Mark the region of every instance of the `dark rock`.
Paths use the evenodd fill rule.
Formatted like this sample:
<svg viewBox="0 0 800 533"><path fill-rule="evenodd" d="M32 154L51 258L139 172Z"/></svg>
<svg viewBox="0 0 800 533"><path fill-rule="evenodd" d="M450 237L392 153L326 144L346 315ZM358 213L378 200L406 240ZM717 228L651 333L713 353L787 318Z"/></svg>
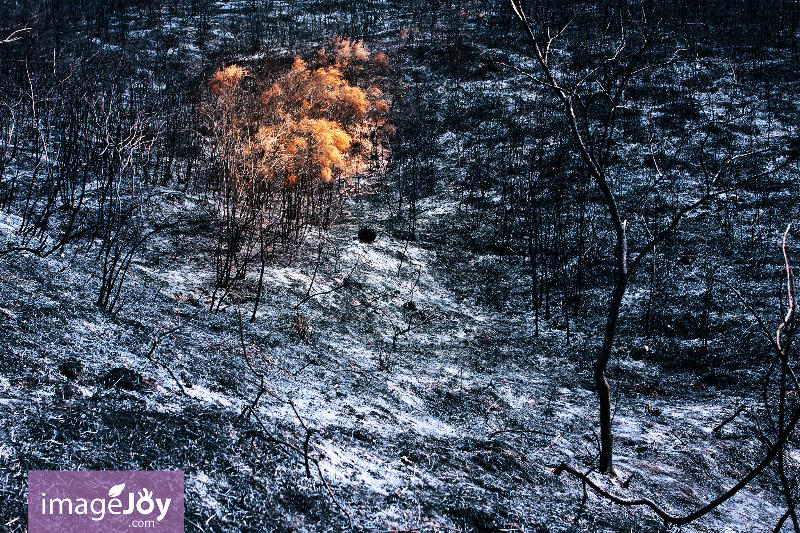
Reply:
<svg viewBox="0 0 800 533"><path fill-rule="evenodd" d="M132 370L125 368L119 367L113 369L101 379L101 383L107 388L114 387L132 391L144 388L153 388L157 385L154 379L142 375Z"/></svg>
<svg viewBox="0 0 800 533"><path fill-rule="evenodd" d="M355 429L352 434L353 438L367 443L375 443L375 437L367 431L362 429Z"/></svg>
<svg viewBox="0 0 800 533"><path fill-rule="evenodd" d="M464 526L475 531L483 533L496 533L501 527L501 523L497 514L477 506L465 507L458 507L452 507L444 510L455 522L458 526Z"/></svg>
<svg viewBox="0 0 800 533"><path fill-rule="evenodd" d="M74 358L71 358L64 362L58 367L61 374L71 380L77 380L82 376L83 372L83 368L82 363Z"/></svg>
<svg viewBox="0 0 800 533"><path fill-rule="evenodd" d="M630 354L631 359L635 361L640 361L650 354L651 350L649 346L643 345L644 346L637 347L632 350Z"/></svg>
<svg viewBox="0 0 800 533"><path fill-rule="evenodd" d="M371 227L363 227L359 229L358 236L358 241L365 243L372 243L376 240L377 234L376 230Z"/></svg>

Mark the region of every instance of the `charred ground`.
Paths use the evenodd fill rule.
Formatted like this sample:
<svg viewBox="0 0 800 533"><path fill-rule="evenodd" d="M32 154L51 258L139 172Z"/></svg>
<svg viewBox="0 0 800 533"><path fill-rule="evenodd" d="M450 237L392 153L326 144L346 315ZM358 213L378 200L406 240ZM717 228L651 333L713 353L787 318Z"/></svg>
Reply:
<svg viewBox="0 0 800 533"><path fill-rule="evenodd" d="M135 249L111 309L96 306L105 273L97 236L75 235L49 254L68 215L41 229L11 190L34 181L41 164L34 139L5 144L0 248L20 248L0 256L0 531L26 531L27 470L74 469L180 469L186 472L186 531L663 531L654 513L614 506L590 493L583 507L581 482L551 472L562 461L586 471L597 460L596 407L591 364L598 343L613 265L601 206L568 142L556 105L518 71L531 65L505 3L313 2L175 2L54 7L50 2L37 18L22 10L5 19L33 28L23 40L2 44L3 61L47 59L55 42L66 58L84 39L97 63L81 60L81 77L98 84L107 61L132 61L118 75L131 76L156 134L144 168L151 195L134 217L142 232L169 223ZM797 217L797 168L793 165L713 200L690 215L634 280L624 302L619 339L608 373L615 404L616 476L596 478L621 496L646 496L679 513L689 511L730 486L765 453L758 424L770 348L731 288L708 279L724 278L775 326L782 317L780 233ZM384 87L391 100L396 134L368 171L354 178L335 225L307 229L303 242L268 265L261 304L251 323L257 271L239 280L215 311L210 311L215 279L211 267L221 222L204 180L211 166L202 124L195 122L204 82L224 63L240 62L255 70L289 65L294 53L310 57L339 34L358 39L391 59ZM698 146L680 145L686 131L705 136L710 115L719 119L706 144L720 159L750 145L796 150L796 5L780 2L684 12L667 2L662 9L684 16L658 53L667 58L678 48L690 56L632 87L617 143L615 181L628 187L621 201L634 203L655 167L670 169L668 190L640 211L657 222L699 176ZM768 470L726 505L684 531L771 531L784 511L777 474ZM578 74L599 65L581 45L593 42L592 16L619 22L633 5L575 3L556 13L539 4L530 7L554 28L573 18L575 31L557 51ZM4 88L4 103L25 105L11 81ZM12 104L2 124L8 134L18 115ZM90 220L98 205L88 200L80 217ZM130 390L119 387L122 370L131 371ZM81 368L68 376L59 368L72 360ZM357 238L365 227L375 228L375 240ZM749 410L717 428L744 404ZM643 143L655 131L661 145Z"/></svg>

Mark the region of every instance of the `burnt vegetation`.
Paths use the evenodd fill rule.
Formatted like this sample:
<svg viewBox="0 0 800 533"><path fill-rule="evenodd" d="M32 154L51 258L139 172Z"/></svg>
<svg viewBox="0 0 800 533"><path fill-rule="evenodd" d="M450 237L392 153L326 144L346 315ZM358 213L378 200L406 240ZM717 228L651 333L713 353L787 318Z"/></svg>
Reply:
<svg viewBox="0 0 800 533"><path fill-rule="evenodd" d="M22 0L0 6L0 532L25 532L27 469L183 469L186 473L186 531L660 531L675 524L689 531L800 531L799 387L794 354L800 140L800 3L787 0L716 2L651 1L435 0L396 1Z"/></svg>

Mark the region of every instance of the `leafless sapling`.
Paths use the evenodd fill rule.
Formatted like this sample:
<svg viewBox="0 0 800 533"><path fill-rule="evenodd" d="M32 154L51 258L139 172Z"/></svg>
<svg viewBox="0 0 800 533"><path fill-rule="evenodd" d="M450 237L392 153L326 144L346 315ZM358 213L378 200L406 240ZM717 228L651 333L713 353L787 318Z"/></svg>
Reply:
<svg viewBox="0 0 800 533"><path fill-rule="evenodd" d="M674 233L686 216L720 195L737 190L759 178L771 175L789 163L790 157L775 159L760 170L741 177L732 177L732 167L743 159L765 156L766 150L743 151L713 162L705 152L713 131L726 124L711 120L697 144L700 184L684 194L684 199L658 221L657 229L653 221L641 216L640 204L661 193L669 170L652 157L655 178L639 195L639 200L631 202L626 196L626 184L613 174L620 113L626 103L626 92L635 80L644 73L668 66L677 57L678 51L665 61L651 61L647 54L659 37L644 28L638 35L623 28L620 37L600 60L575 79L561 73L553 58L554 47L567 31L567 27L553 34L548 30L539 35L534 32L521 0L511 0L511 7L522 28L536 65L533 73L520 70L532 83L556 96L574 147L600 197L613 238L613 282L606 309L602 340L594 359L593 378L599 405L599 421L601 448L598 467L602 473L613 473L613 437L610 387L605 375L613 350L624 299L632 276L652 251ZM696 138L690 131L685 142Z"/></svg>

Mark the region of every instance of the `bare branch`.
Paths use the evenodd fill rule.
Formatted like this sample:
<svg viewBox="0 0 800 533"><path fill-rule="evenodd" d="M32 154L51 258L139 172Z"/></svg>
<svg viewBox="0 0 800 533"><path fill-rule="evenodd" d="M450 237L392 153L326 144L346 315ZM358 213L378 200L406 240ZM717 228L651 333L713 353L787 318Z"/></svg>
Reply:
<svg viewBox="0 0 800 533"><path fill-rule="evenodd" d="M744 404L739 406L737 410L731 415L716 426L712 431L713 434L719 431L726 425L731 422L741 413L748 409L748 405Z"/></svg>
<svg viewBox="0 0 800 533"><path fill-rule="evenodd" d="M599 486L586 475L564 463L558 466L554 472L556 476L565 471L583 481L599 494L613 502L625 506L647 506L663 519L665 524L684 525L693 521L707 514L736 494L756 477L773 461L795 427L800 419L800 408L796 408L789 423L780 434L776 444L758 464L744 477L726 492L697 510L685 516L678 516L670 514L657 504L647 498L629 499L621 498L607 491Z"/></svg>
<svg viewBox="0 0 800 533"><path fill-rule="evenodd" d="M781 247L785 263L787 294L787 311L783 321L777 329L776 333L775 342L777 348L781 353L785 353L784 349L781 345L781 340L782 332L787 325L792 321L794 310L793 278L786 248L786 244L787 238L792 226L791 222L783 234L782 243ZM792 331L788 332L791 337Z"/></svg>
<svg viewBox="0 0 800 533"><path fill-rule="evenodd" d="M13 32L7 37L1 40L0 39L0 44L4 44L14 42L18 40L23 38L28 32L32 31L32 28L28 27L24 27Z"/></svg>
<svg viewBox="0 0 800 533"><path fill-rule="evenodd" d="M170 366L156 359L154 355L160 343L163 338L180 330L187 325L188 321L184 321L155 337L150 349L146 355L147 359L166 370L173 379L178 385L183 396L189 397L189 395L181 382L174 373ZM199 312L198 311L187 320L191 320L198 316Z"/></svg>

